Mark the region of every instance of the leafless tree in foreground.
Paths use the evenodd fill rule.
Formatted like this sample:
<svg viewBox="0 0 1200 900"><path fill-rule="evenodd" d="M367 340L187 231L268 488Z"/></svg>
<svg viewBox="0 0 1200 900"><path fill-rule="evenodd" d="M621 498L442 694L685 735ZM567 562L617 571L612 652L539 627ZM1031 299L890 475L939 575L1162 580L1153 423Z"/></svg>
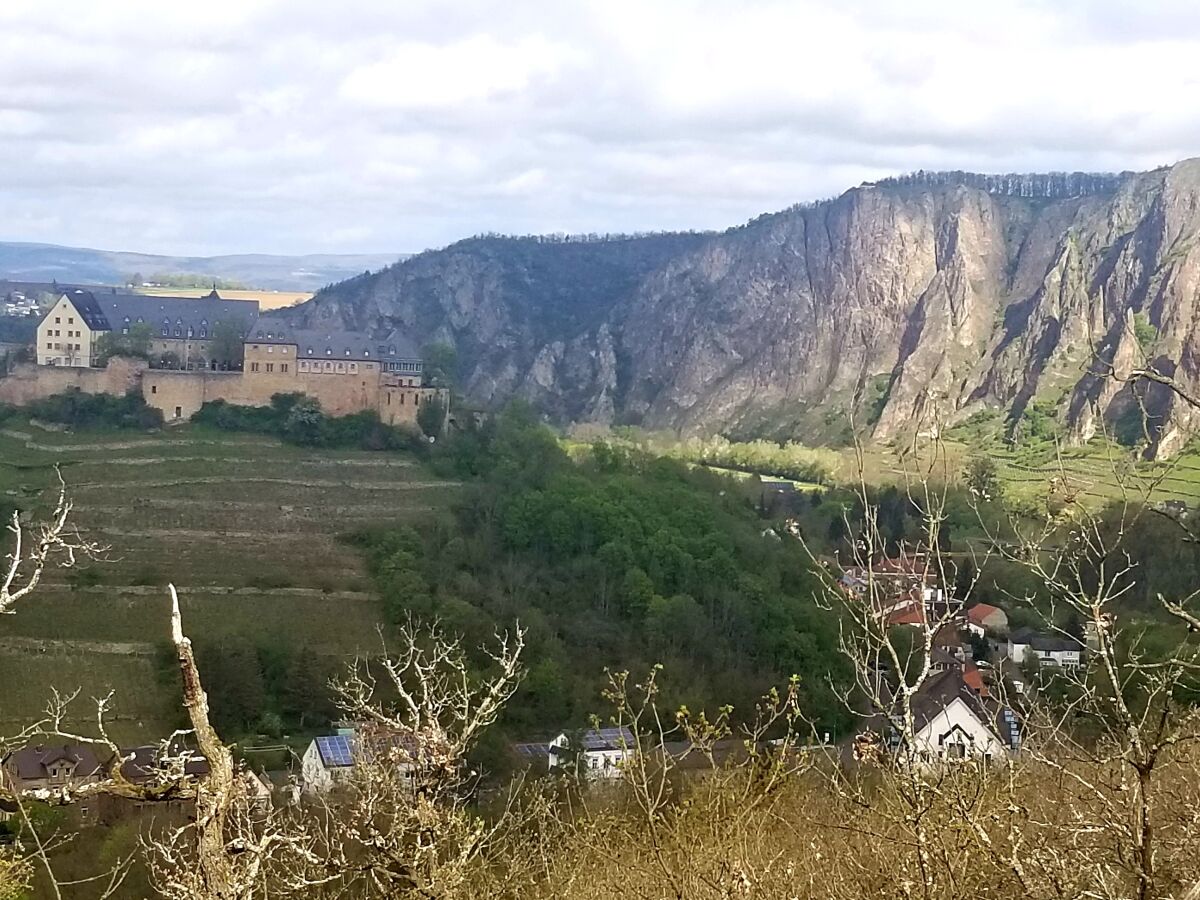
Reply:
<svg viewBox="0 0 1200 900"><path fill-rule="evenodd" d="M485 857L504 858L500 848L513 838L513 795L499 798L492 813L485 817L475 806L479 775L466 764L468 755L484 731L493 724L523 678L524 629L497 635L494 646L481 648L485 662L480 675L460 643L435 624L425 630L409 620L379 661L356 663L335 686L338 704L350 720L361 723L356 734L354 774L344 791L336 792L321 811L323 852L327 870L336 872L339 889L357 895L388 897L436 897L499 896L505 881L515 881L515 872L495 882Z"/></svg>
<svg viewBox="0 0 1200 900"><path fill-rule="evenodd" d="M6 527L11 535L11 548L4 558L4 565L0 575L0 614L14 613L16 604L33 593L40 583L46 568L52 566L71 568L82 558L96 558L107 549L97 544L84 540L71 522L73 504L68 496L65 481L56 467L59 486L55 506L47 520L28 529L22 525L19 511L14 510Z"/></svg>

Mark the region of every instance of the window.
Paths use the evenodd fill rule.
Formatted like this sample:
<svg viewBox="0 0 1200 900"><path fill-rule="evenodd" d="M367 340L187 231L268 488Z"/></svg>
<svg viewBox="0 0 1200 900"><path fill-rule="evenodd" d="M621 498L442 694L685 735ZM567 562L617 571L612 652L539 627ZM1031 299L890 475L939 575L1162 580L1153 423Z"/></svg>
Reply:
<svg viewBox="0 0 1200 900"><path fill-rule="evenodd" d="M55 321L55 324L61 324L61 317L56 317L54 321Z"/></svg>
<svg viewBox="0 0 1200 900"><path fill-rule="evenodd" d="M311 346L307 348L307 354L311 356L312 354L313 356L313 349Z"/></svg>
<svg viewBox="0 0 1200 900"><path fill-rule="evenodd" d="M267 373L272 373L274 370L274 364L268 361L265 368Z"/></svg>
<svg viewBox="0 0 1200 900"><path fill-rule="evenodd" d="M332 355L332 351L331 347L326 349L326 353L327 357Z"/></svg>
<svg viewBox="0 0 1200 900"><path fill-rule="evenodd" d="M345 364L339 361L336 365L336 371L340 373L345 373Z"/></svg>
<svg viewBox="0 0 1200 900"><path fill-rule="evenodd" d="M201 327L199 334L199 338L203 339L207 338L207 330L205 327Z"/></svg>
<svg viewBox="0 0 1200 900"><path fill-rule="evenodd" d="M46 346L47 351L48 350L52 350L54 348L53 347L52 343L48 342Z"/></svg>
<svg viewBox="0 0 1200 900"><path fill-rule="evenodd" d="M281 372L286 373L288 372L288 364L283 362L280 366L280 368Z"/></svg>
<svg viewBox="0 0 1200 900"><path fill-rule="evenodd" d="M345 351L345 355L348 356L352 355L351 354L351 350L350 349L346 349Z"/></svg>
<svg viewBox="0 0 1200 900"><path fill-rule="evenodd" d="M67 323L69 324L73 324L75 322L74 321L73 317L68 317Z"/></svg>
<svg viewBox="0 0 1200 900"><path fill-rule="evenodd" d="M180 406L175 406L174 418L178 419L182 417L182 411Z"/></svg>
<svg viewBox="0 0 1200 900"><path fill-rule="evenodd" d="M325 372L333 372L333 363L328 361L325 364Z"/></svg>
<svg viewBox="0 0 1200 900"><path fill-rule="evenodd" d="M156 395L157 391L157 385L152 385L151 388L151 393Z"/></svg>
<svg viewBox="0 0 1200 900"><path fill-rule="evenodd" d="M182 331L180 327L176 327L174 330L174 337L178 338L182 336Z"/></svg>
<svg viewBox="0 0 1200 900"><path fill-rule="evenodd" d="M269 353L273 353L274 347L272 346L267 346L267 352Z"/></svg>
<svg viewBox="0 0 1200 900"><path fill-rule="evenodd" d="M353 373L357 371L357 363L351 362L349 365L349 371Z"/></svg>
<svg viewBox="0 0 1200 900"><path fill-rule="evenodd" d="M286 355L288 354L288 347L286 346L281 346L281 354Z"/></svg>
<svg viewBox="0 0 1200 900"><path fill-rule="evenodd" d="M251 372L259 372L259 362L252 362L250 365Z"/></svg>

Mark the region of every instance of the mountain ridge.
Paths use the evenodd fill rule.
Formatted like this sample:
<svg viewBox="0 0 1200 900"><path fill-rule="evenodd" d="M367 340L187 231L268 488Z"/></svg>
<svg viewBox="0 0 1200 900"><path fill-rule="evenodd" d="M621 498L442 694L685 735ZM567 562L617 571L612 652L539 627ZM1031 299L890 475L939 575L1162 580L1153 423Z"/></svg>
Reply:
<svg viewBox="0 0 1200 900"><path fill-rule="evenodd" d="M147 276L159 273L187 273L245 282L248 287L270 290L314 290L369 270L378 269L404 258L406 254L304 254L295 256L270 254L232 254L212 256L177 256L121 251L112 251L33 242L0 242L0 278L40 282L119 284L136 271Z"/></svg>
<svg viewBox="0 0 1200 900"><path fill-rule="evenodd" d="M1144 316L1156 333L1151 355L1190 386L1200 379L1200 349L1190 325L1200 310L1200 160L1188 160L1144 173L981 176L968 173L923 173L852 188L834 199L788 208L719 233L654 235L588 242L477 237L414 257L375 273L330 287L288 315L307 322L344 321L363 328L405 327L420 344L443 340L459 348L465 392L486 406L523 396L560 422L633 423L685 433L726 432L798 438L856 414L879 440L955 422L987 408L1002 411L1019 437L1024 411L1034 403L1058 416L1073 440L1085 440L1136 406L1129 387L1089 374L1098 359L1128 360L1134 352L1130 316ZM1152 388L1146 398L1155 421L1153 456L1177 451L1195 415L1168 391Z"/></svg>

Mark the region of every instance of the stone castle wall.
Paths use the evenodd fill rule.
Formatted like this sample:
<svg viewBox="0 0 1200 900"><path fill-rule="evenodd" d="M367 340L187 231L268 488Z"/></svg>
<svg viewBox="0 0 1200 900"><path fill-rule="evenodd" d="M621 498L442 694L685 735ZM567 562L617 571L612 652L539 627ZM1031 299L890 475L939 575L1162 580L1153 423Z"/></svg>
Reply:
<svg viewBox="0 0 1200 900"><path fill-rule="evenodd" d="M219 400L238 405L266 406L277 393L302 393L317 400L325 414L340 416L373 409L387 425L415 424L419 406L447 392L439 389L411 386L410 381L375 372L352 375L256 373L149 369L144 362L113 358L105 369L20 365L6 378L0 378L0 403L22 405L75 387L86 393L122 394L139 388L148 405L161 410L168 421L189 418L207 402Z"/></svg>
<svg viewBox="0 0 1200 900"><path fill-rule="evenodd" d="M8 376L0 379L0 403L23 405L74 388L86 393L103 393L121 395L136 388L147 365L142 361L114 358L105 369L61 366L41 366L29 363L16 366Z"/></svg>

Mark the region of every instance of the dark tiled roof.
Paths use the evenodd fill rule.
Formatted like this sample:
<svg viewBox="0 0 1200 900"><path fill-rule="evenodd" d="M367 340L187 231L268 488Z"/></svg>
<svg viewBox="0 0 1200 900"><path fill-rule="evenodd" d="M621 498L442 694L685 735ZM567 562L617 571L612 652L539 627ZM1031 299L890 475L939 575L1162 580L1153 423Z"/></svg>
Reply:
<svg viewBox="0 0 1200 900"><path fill-rule="evenodd" d="M1040 652L1058 652L1076 650L1080 650L1081 646L1080 642L1060 635L1047 635L1028 628L1021 628L1011 634L1010 641L1016 645L1022 644L1027 645Z"/></svg>
<svg viewBox="0 0 1200 900"><path fill-rule="evenodd" d="M158 766L161 750L159 746L150 745L133 748L128 748L121 751L123 757L133 756L122 764L121 773L130 783L139 784L152 782L159 777ZM170 748L169 753L174 756L187 752L187 758L184 764L184 774L196 777L206 776L210 770L207 760L195 751L187 751L179 746Z"/></svg>
<svg viewBox="0 0 1200 900"><path fill-rule="evenodd" d="M76 764L72 777L77 779L91 776L101 772L102 766L92 746L84 744L58 745L38 745L27 746L12 752L5 760L6 767L20 780L32 780L48 778L47 767L60 760L65 759Z"/></svg>
<svg viewBox="0 0 1200 900"><path fill-rule="evenodd" d="M296 329L276 319L261 319L246 340L262 344L291 344L297 346L299 359L336 359L358 361L418 360L420 357L411 342L394 332L382 340L375 340L360 332L337 330Z"/></svg>
<svg viewBox="0 0 1200 900"><path fill-rule="evenodd" d="M914 722L917 731L923 729L957 698L961 699L981 722L990 724L992 717L982 706L977 696L964 679L963 672L956 667L930 677L923 685L911 702Z"/></svg>
<svg viewBox="0 0 1200 900"><path fill-rule="evenodd" d="M92 292L75 290L67 294L92 330L119 330L129 324L143 322L151 326L155 335L159 335L164 324L170 328L172 338L177 327L186 335L189 327L197 337L202 329L209 331L219 322L237 321L241 331L249 331L259 312L258 302L250 300L233 300L221 298L215 291L202 298L187 298L98 291Z"/></svg>
<svg viewBox="0 0 1200 900"><path fill-rule="evenodd" d="M89 328L93 330L109 330L109 325L93 293L77 289L70 291L67 295Z"/></svg>

